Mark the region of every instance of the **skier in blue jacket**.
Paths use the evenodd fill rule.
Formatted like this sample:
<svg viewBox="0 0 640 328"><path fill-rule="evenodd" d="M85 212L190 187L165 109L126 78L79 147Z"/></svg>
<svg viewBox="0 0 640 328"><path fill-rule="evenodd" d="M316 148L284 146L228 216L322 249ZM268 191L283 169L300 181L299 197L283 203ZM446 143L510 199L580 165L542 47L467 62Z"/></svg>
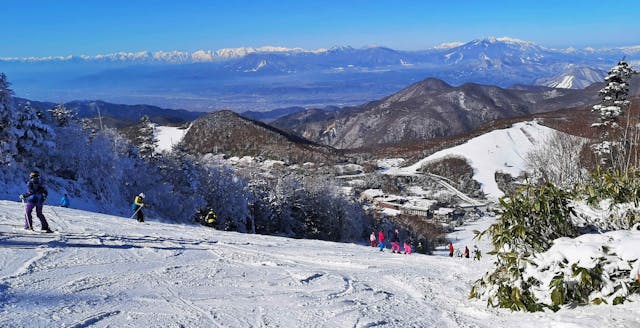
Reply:
<svg viewBox="0 0 640 328"><path fill-rule="evenodd" d="M64 194L60 201L60 206L66 208L70 206L69 200L67 194Z"/></svg>

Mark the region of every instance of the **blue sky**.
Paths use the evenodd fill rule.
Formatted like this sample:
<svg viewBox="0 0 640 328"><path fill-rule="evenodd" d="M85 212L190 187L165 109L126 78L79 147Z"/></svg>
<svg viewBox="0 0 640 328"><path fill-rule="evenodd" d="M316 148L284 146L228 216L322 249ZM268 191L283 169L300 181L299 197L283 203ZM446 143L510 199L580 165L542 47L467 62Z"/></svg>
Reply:
<svg viewBox="0 0 640 328"><path fill-rule="evenodd" d="M567 47L640 45L640 1L546 1L467 1L427 0L405 1L368 0L316 1L292 0L255 1L239 0L230 1L88 0L81 1L69 0L1 0L3 34L0 40L0 57L97 54L121 51L196 50L235 47L273 45L290 47L317 48L345 45L357 47L377 45L406 50L425 49L444 42L457 41L468 41L489 36L506 36L531 41L547 47Z"/></svg>

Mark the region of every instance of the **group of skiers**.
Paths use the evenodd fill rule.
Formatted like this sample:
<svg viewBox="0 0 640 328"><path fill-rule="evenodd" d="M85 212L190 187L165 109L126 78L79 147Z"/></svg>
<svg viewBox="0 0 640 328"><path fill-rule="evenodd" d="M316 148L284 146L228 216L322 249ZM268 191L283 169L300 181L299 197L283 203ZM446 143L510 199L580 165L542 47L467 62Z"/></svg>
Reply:
<svg viewBox="0 0 640 328"><path fill-rule="evenodd" d="M378 247L382 253L386 247L385 240L385 235L383 231L379 229L376 240L376 235L375 231L371 233L370 238L370 242L372 247ZM395 229L389 234L391 249L392 253L396 253L401 254L402 252L400 246L399 229ZM404 254L412 254L412 247L409 241L405 239L403 246Z"/></svg>
<svg viewBox="0 0 640 328"><path fill-rule="evenodd" d="M27 192L23 194L19 195L19 197L25 205L25 217L24 228L28 230L34 230L33 225L32 212L35 207L37 217L40 221L42 231L49 233L53 232L50 228L48 223L43 213L43 206L48 196L48 192L44 184L41 179L39 171L32 171L29 176L29 180L27 183ZM144 215L141 208L144 206L144 193L141 193L135 197L132 206L134 213L131 217L136 216L139 222L144 222ZM68 194L64 194L59 203L60 207L68 208L70 205Z"/></svg>
<svg viewBox="0 0 640 328"><path fill-rule="evenodd" d="M53 232L50 228L46 219L43 213L43 206L48 196L48 192L45 186L40 179L40 173L37 171L32 171L27 182L27 192L20 195L20 199L25 203L25 229L33 230L32 212L35 207L36 215L40 221L42 231L49 233ZM144 215L143 211L145 196L143 192L134 197L132 208L133 214L130 218L136 217L138 222L144 222ZM384 230L379 230L376 237L375 231L371 231L370 242L371 247L378 247L382 253L386 247ZM389 233L390 237L391 252L401 254L399 230L395 229ZM217 217L213 209L210 209L204 219L204 223L209 226L215 226ZM403 244L404 255L413 253L412 247L409 241L405 240ZM69 207L69 199L65 193L60 202L60 207ZM481 254L477 246L474 246L474 260L480 260ZM451 241L448 246L450 258L454 256L454 248ZM465 245L464 254L465 259L470 257L470 251ZM419 242L418 249L420 252L422 246ZM460 258L464 255L459 254Z"/></svg>
<svg viewBox="0 0 640 328"><path fill-rule="evenodd" d="M385 242L389 237L391 248L391 252L401 254L403 253L400 247L400 234L398 229L394 229L386 236L382 230L378 230L377 236L374 230L370 235L370 247L378 247L381 252L388 246ZM413 251L412 245L408 239L403 242L403 248L404 254L411 254ZM466 245L463 252L457 251L458 257L470 258L470 250ZM481 253L476 244L474 246L474 260L480 260L481 256ZM451 241L448 246L449 256L453 258L455 249ZM423 248L422 243L417 244L418 251L422 252Z"/></svg>
<svg viewBox="0 0 640 328"><path fill-rule="evenodd" d="M39 171L32 171L29 176L29 180L27 183L27 192L18 196L25 204L25 229L33 230L33 225L32 214L34 207L36 210L36 215L40 221L42 231L50 233L53 232L50 228L48 223L43 213L43 206L48 195L48 192L40 177ZM133 212L130 218L136 217L138 222L144 222L144 214L142 209L145 205L145 193L140 193L134 197L131 208ZM212 208L207 213L203 220L206 225L212 227L216 225L217 216ZM59 206L67 208L70 204L68 195L65 194L60 200Z"/></svg>
<svg viewBox="0 0 640 328"><path fill-rule="evenodd" d="M470 258L470 252L467 246L465 246L464 253L460 253L459 249L457 252L459 258L460 257ZM481 253L477 246L478 245L474 245L474 260L480 260L481 256ZM449 254L450 258L454 256L454 248L452 242L450 242L448 246Z"/></svg>

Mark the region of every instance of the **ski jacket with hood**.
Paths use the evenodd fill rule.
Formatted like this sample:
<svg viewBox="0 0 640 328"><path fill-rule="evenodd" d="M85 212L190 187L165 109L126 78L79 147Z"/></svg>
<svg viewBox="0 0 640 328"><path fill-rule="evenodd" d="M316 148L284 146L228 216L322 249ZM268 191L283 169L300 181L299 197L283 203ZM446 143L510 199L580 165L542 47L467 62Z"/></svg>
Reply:
<svg viewBox="0 0 640 328"><path fill-rule="evenodd" d="M27 193L23 195L27 201L31 203L40 204L44 203L45 200L48 195L48 193L43 183L41 182L39 177L32 177L27 184Z"/></svg>

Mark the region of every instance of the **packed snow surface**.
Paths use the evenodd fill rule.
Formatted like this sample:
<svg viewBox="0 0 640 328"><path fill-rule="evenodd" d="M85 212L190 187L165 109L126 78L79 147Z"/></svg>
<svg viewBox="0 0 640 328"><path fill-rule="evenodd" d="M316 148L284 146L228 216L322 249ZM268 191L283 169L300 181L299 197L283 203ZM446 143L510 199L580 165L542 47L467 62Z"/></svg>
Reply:
<svg viewBox="0 0 640 328"><path fill-rule="evenodd" d="M511 128L495 130L471 139L463 144L437 152L425 158L410 166L403 168L389 168L386 173L391 174L416 174L425 163L434 161L449 157L464 158L474 171L473 179L481 183L483 192L492 198L497 199L505 194L499 189L495 179L495 172L507 173L515 177L525 170L525 155L542 141L546 140L555 130L541 125L535 122L522 122L514 124Z"/></svg>
<svg viewBox="0 0 640 328"><path fill-rule="evenodd" d="M355 243L351 244L223 232L199 226L159 223L151 219L144 223L124 218L71 209L45 207L44 212L56 234L46 234L22 230L22 203L0 200L0 326L5 327L183 327L536 327L637 327L640 322L640 310L635 304L587 306L553 312L528 314L490 308L480 301L466 299L471 283L490 267L492 259L486 256L480 261L446 256L443 248L431 256L418 254L400 255ZM471 229L485 229L491 218L465 226L450 235L456 248L473 247ZM479 247L486 251L487 245L480 242Z"/></svg>
<svg viewBox="0 0 640 328"><path fill-rule="evenodd" d="M188 129L178 127L162 126L156 126L156 137L158 141L157 146L157 151L171 151L172 147L181 141L184 137L188 131Z"/></svg>

